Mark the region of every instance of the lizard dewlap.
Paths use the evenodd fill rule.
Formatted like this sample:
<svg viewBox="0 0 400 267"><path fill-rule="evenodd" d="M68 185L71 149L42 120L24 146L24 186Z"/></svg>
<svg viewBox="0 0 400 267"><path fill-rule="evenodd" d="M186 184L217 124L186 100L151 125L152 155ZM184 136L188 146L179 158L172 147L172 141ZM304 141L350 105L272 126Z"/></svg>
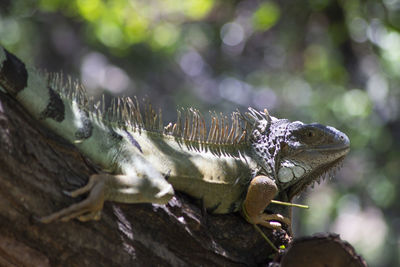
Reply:
<svg viewBox="0 0 400 267"><path fill-rule="evenodd" d="M65 221L76 218L82 221L99 219L105 200L127 203L152 203L165 204L172 198L175 190L181 191L197 199L201 199L205 207L211 212L219 214L241 211L249 222L275 229L290 223L290 219L280 214L265 214L264 210L278 194L285 195L287 200L302 192L307 186L334 172L349 151L350 142L346 135L332 127L314 123L310 124L272 117L267 111L257 111L251 108L245 113L235 112L229 116L215 115L211 117L211 127L207 129L205 120L198 110L192 109L179 109L176 122L164 126L161 111L156 113L148 102L141 107L137 99L119 98L114 100L110 108L106 109L103 102L95 103L87 98L81 84L69 80L65 83L61 75L42 73L27 66L13 54L0 47L0 86L16 99L41 123L76 146L82 153L103 168L103 172L91 175L87 185L67 194L73 197L89 192L85 200L40 219L44 223L60 220Z"/></svg>

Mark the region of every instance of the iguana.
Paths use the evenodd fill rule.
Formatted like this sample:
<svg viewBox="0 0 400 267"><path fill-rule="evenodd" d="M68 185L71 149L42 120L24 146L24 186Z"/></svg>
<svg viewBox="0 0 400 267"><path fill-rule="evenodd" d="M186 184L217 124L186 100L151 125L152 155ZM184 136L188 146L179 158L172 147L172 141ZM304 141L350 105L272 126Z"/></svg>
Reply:
<svg viewBox="0 0 400 267"><path fill-rule="evenodd" d="M346 135L332 127L315 123L309 124L272 117L266 110L260 111L250 108L245 113L233 112L230 124L226 116L213 114L209 130L199 111L192 109L178 110L177 122L164 127L161 112L156 113L150 104L145 104L144 111L140 109L137 99L119 98L113 101L111 107L106 109L103 101L96 104L87 98L81 85L70 80L65 83L61 75L43 73L28 67L14 55L0 46L0 86L16 99L39 121L74 145L91 160L102 167L103 172L91 176L85 186L66 194L74 198L88 192L88 197L82 201L45 217L38 218L40 222L67 221L74 218L84 221L100 219L104 201L112 201L124 203L152 203L165 204L174 196L174 190L181 191L203 202L204 207L213 213L220 214L241 211L250 223L278 229L284 224L290 225L290 219L280 214L266 214L265 209L278 194L285 196L289 200L303 191L307 186L332 173L343 160L349 149L350 141Z"/></svg>

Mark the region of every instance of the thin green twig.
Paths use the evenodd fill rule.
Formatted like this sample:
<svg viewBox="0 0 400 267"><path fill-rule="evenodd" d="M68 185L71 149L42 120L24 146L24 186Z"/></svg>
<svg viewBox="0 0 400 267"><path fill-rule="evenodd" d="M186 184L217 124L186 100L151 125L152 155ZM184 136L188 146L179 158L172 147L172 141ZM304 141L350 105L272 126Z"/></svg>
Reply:
<svg viewBox="0 0 400 267"><path fill-rule="evenodd" d="M254 227L261 235L273 249L277 252L279 252L278 248L272 243L272 242L265 234L260 228L258 225L254 224L253 225Z"/></svg>
<svg viewBox="0 0 400 267"><path fill-rule="evenodd" d="M284 202L276 200L271 200L271 203L281 205L296 207L301 208L309 209L309 206L307 205L295 204L297 203Z"/></svg>
<svg viewBox="0 0 400 267"><path fill-rule="evenodd" d="M244 204L243 202L242 209L243 215L244 215L246 220L251 223L254 227L266 241L276 252L279 252L278 248L272 243L272 242L256 224L252 223L248 215L247 211L244 206Z"/></svg>

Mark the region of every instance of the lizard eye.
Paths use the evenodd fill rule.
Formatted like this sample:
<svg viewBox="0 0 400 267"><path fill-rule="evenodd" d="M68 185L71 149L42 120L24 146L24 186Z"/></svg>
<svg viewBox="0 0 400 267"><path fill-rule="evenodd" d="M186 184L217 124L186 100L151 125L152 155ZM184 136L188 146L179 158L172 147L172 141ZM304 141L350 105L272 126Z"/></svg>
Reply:
<svg viewBox="0 0 400 267"><path fill-rule="evenodd" d="M315 136L315 133L312 131L308 131L307 134L308 137L311 138Z"/></svg>

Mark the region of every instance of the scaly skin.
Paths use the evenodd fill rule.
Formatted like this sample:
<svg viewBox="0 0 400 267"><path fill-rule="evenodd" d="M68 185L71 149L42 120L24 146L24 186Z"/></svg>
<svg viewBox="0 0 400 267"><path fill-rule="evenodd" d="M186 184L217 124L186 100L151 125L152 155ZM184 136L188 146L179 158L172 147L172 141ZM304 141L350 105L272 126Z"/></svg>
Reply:
<svg viewBox="0 0 400 267"><path fill-rule="evenodd" d="M0 47L0 86L20 102L33 116L47 127L74 144L85 155L103 168L104 172L92 175L85 186L67 194L73 197L89 192L89 196L83 201L40 219L44 223L60 220L65 221L75 218L83 221L99 219L104 201L113 201L127 203L167 203L174 194L174 189L184 192L197 199L201 199L208 210L214 213L230 213L242 209L246 219L251 223L277 229L284 223L290 225L290 220L280 214L265 214L264 210L277 195L284 195L289 200L326 173L331 173L349 151L349 140L346 135L332 127L277 119L269 115L267 111L259 112L250 108L246 114L233 113L232 127L225 124L225 117L213 117L210 131L206 130L204 121L197 111L188 110L182 122L179 114L177 123L163 128L160 114L155 114L150 105L146 105L143 119L138 105L130 99L122 99L108 112L88 104L79 85L61 84L59 76L47 77L30 68L12 54Z"/></svg>

